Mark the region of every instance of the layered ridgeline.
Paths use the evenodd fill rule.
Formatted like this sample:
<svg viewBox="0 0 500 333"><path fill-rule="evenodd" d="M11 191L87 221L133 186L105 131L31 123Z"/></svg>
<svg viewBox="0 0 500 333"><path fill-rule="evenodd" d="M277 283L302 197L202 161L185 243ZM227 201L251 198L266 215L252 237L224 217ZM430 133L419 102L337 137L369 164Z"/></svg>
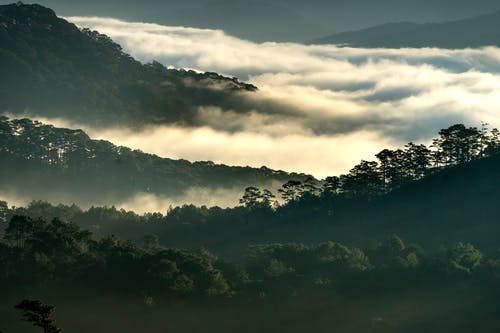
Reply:
<svg viewBox="0 0 500 333"><path fill-rule="evenodd" d="M390 23L355 31L343 32L312 41L313 44L337 44L354 47L367 47L372 48L379 47L390 48L413 47L417 48L422 47L433 47L457 49L461 48L491 46L500 46L500 10L496 13L465 19L441 23L425 23L425 24L406 22Z"/></svg>
<svg viewBox="0 0 500 333"><path fill-rule="evenodd" d="M74 202L85 206L89 204L116 204L131 198L139 193L171 198L186 195L186 191L193 189L199 190L222 189L237 190L233 198L235 203L245 187L252 185L276 187L291 179L303 180L308 177L303 174L292 174L282 171L275 171L267 168L233 167L206 162L192 162L164 158L123 147L118 147L107 141L93 140L83 131L59 128L26 119L12 120L2 117L0 121L0 160L1 166L0 181L2 193L10 193L17 197L42 199L54 202ZM193 202L200 202L195 191L191 192Z"/></svg>
<svg viewBox="0 0 500 333"><path fill-rule="evenodd" d="M294 180L285 182L275 195L281 197L281 203L276 203L272 193L255 185L239 191L241 205L232 208L185 206L168 209L162 206L161 212L142 215L112 207L93 207L84 210L72 205L52 205L45 202L35 202L24 208L9 208L6 203L0 204L0 220L8 221L12 216L21 215L50 219L58 217L66 221L72 221L102 237L112 234L138 241L153 234L163 245L185 247L202 247L232 258L241 254L249 244L274 242L314 242L334 240L362 247L374 239L384 239L395 233L407 240L436 250L440 245L467 240L488 251L494 251L498 248L500 180L500 132L495 129L488 131L484 126L480 129L457 124L440 131L432 146L410 143L397 150L384 149L376 155L377 161L362 161L344 175L328 177L323 182L284 174L279 177L293 176ZM52 154L36 152L39 146L29 144L30 140L44 141L34 134L46 127L23 134L26 142L16 146L17 161L10 169L19 168L20 172L4 176L6 182L22 189L32 186L22 179L37 180L40 198L47 197L61 181L70 184L73 179L77 185L67 185L71 190L70 196L91 195L93 189L97 198L102 198L102 192L132 191L135 186L151 186L152 190L162 189L161 184L180 180L155 178L162 170L160 166L168 161L126 150L122 154L105 147L108 143L89 142L85 149L91 148L90 158L75 159L76 166L72 167L65 159L57 159L58 148ZM184 168L196 175L202 175L203 168L197 169L195 164ZM273 171L256 169L255 181ZM13 142L23 135L20 129L7 136ZM222 182L231 176L227 175L209 178L213 183ZM219 170L240 171L219 166ZM61 161L51 167L50 160ZM70 154L78 155L83 149L79 149ZM13 159L11 154L4 165Z"/></svg>
<svg viewBox="0 0 500 333"><path fill-rule="evenodd" d="M35 113L47 117L63 117L77 122L95 125L122 125L137 126L154 123L189 123L194 121L197 109L201 105L219 106L226 109L244 109L238 93L255 91L257 87L212 73L201 74L191 71L168 69L156 62L144 65L132 58L108 37L97 32L79 28L59 17L51 10L38 5L18 4L0 6L0 71L4 79L0 81L0 112L9 112L15 114Z"/></svg>
<svg viewBox="0 0 500 333"><path fill-rule="evenodd" d="M56 317L50 323L71 332L199 332L259 332L341 332L446 333L497 332L500 325L498 314L500 295L500 259L498 250L500 179L500 132L457 124L440 131L431 147L409 143L403 149L385 150L376 155L378 161L362 161L347 174L329 178L322 184L293 181L283 185L280 192L284 202L277 206L265 191L252 186L246 189L240 207L230 208L185 206L169 210L167 214L151 213L142 216L112 207L93 207L85 211L77 207L35 202L26 207L13 208L0 201L0 324L6 332L28 332L19 320L21 313L12 307L26 297L30 298L15 307L20 310L40 299L57 306ZM57 156L37 153L28 143L16 149L29 161L42 154L46 163L58 160ZM37 139L51 138L50 129L40 125L38 129L47 131ZM23 136L23 128L17 126L12 136ZM104 156L89 143L93 155ZM37 140L35 135L26 134L26 141ZM23 315L32 321L40 317ZM194 314L197 320L185 321ZM67 131L77 137L81 132Z"/></svg>

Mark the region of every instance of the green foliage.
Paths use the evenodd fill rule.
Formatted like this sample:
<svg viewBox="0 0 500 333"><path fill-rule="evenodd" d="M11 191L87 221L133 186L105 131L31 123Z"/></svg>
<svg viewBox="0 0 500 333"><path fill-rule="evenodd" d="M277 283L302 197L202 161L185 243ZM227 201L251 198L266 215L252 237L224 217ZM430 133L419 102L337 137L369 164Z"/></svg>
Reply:
<svg viewBox="0 0 500 333"><path fill-rule="evenodd" d="M297 180L289 180L289 181L282 185L282 187L278 191L280 194L283 200L288 203L296 201L300 199L305 190L302 182Z"/></svg>
<svg viewBox="0 0 500 333"><path fill-rule="evenodd" d="M112 125L143 126L151 124L194 121L197 105L217 105L225 109L240 109L244 107L234 93L241 91L251 92L257 90L255 86L212 73L201 74L191 71L168 69L157 62L144 65L122 51L121 47L105 35L86 29L80 30L74 25L56 16L53 11L38 5L8 5L0 7L0 72L8 79L0 82L0 109L20 114L27 109L36 109L38 114L48 117L72 116L72 120L100 126L104 124Z"/></svg>
<svg viewBox="0 0 500 333"><path fill-rule="evenodd" d="M342 184L342 190L347 196L362 198L371 198L378 195L382 184L378 170L378 166L377 162L362 161L348 172L349 174L340 176L340 180Z"/></svg>
<svg viewBox="0 0 500 333"><path fill-rule="evenodd" d="M191 163L184 160L173 160L114 145L109 142L90 139L83 131L57 128L27 119L12 120L2 117L0 121L0 161L5 172L0 173L0 181L4 187L21 191L30 196L34 195L48 199L46 188L50 188L57 193L62 192L67 200L86 203L103 202L111 197L116 200L125 201L138 192L163 196L174 196L183 194L187 189L194 187L209 188L232 188L236 186L246 186L252 182L258 185L285 181L291 177L306 179L306 175L289 173L263 168L237 167L200 162ZM273 205L273 195L267 190L262 190L257 201ZM39 203L40 211L48 214L48 208ZM112 213L95 211L96 214ZM51 214L48 218L56 216Z"/></svg>
<svg viewBox="0 0 500 333"><path fill-rule="evenodd" d="M42 328L44 333L57 333L62 332L62 329L58 328L55 321L52 317L55 308L53 306L45 304L39 300L30 300L26 299L20 303L15 306L15 308L23 311L23 317L25 321L30 322L34 326Z"/></svg>
<svg viewBox="0 0 500 333"><path fill-rule="evenodd" d="M206 251L193 251L174 249L148 245L144 247L138 244L121 240L113 236L106 237L98 241L94 240L91 233L81 229L72 223L54 219L50 222L35 220L21 216L14 216L9 223L5 236L11 246L3 245L0 252L1 281L12 283L23 283L27 285L44 285L59 281L66 283L72 282L81 286L90 285L98 282L106 288L110 288L133 294L145 292L161 299L176 297L198 295L229 295L230 288L220 271L216 267L217 257ZM135 284L129 284L129 279L133 280Z"/></svg>
<svg viewBox="0 0 500 333"><path fill-rule="evenodd" d="M466 244L460 242L454 246L451 250L449 254L449 260L450 266L452 270L461 271L468 273L470 273L480 266L482 262L483 258L483 254L478 250L470 243L464 243Z"/></svg>
<svg viewBox="0 0 500 333"><path fill-rule="evenodd" d="M270 190L266 189L260 190L259 188L252 186L246 188L242 197L239 201L239 203L251 209L256 209L261 208L268 209L272 208L277 205L277 201L273 199L276 197Z"/></svg>
<svg viewBox="0 0 500 333"><path fill-rule="evenodd" d="M446 129L442 129L439 133L440 136L434 140L434 145L438 147L439 157L438 163L441 163L447 165L459 164L471 161L474 157L479 156L484 149L481 145L482 141L481 133L476 127L467 127L462 124L456 124Z"/></svg>
<svg viewBox="0 0 500 333"><path fill-rule="evenodd" d="M14 237L11 245L0 243L0 292L12 294L42 290L50 295L54 291L91 291L102 297L106 295L123 299L135 300L151 309L165 305L202 303L204 308L221 302L240 311L247 307L283 304L295 301L310 305L306 300L322 297L322 307L337 304L345 306L347 299L351 308L364 299L372 301L400 295L433 295L432 290L441 290L448 297L453 297L454 290L473 295L477 293L488 299L483 308L493 300L500 276L497 257L489 258L469 243L460 243L442 253L427 254L417 245L407 245L397 234L363 249L329 241L307 245L300 243L272 243L249 246L246 259L237 265L219 260L214 254L205 250L191 250L144 245L111 236L96 240L87 232L70 223L55 219L49 222L17 216L10 221L9 237ZM53 308L37 301L26 301L17 306L25 312L24 317L36 326L47 328L46 332L59 332L52 318ZM381 329L393 321L370 313L362 318L374 328ZM23 237L23 245L19 247L15 237ZM29 228L20 227L24 222ZM459 301L460 306L465 306L465 302ZM457 301L450 300L455 306ZM141 307L134 307L135 312Z"/></svg>

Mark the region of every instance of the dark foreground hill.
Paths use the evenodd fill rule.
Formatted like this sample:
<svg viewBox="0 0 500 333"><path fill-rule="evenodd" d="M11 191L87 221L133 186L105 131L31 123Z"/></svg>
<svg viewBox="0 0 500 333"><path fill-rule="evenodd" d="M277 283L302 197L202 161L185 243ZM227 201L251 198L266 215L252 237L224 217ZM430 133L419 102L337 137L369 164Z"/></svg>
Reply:
<svg viewBox="0 0 500 333"><path fill-rule="evenodd" d="M0 112L8 112L16 114L32 113L47 117L63 117L77 122L101 126L112 125L140 126L145 124L178 123L191 123L196 116L197 108L204 105L212 105L230 109L244 110L238 93L256 91L256 87L213 73L198 73L191 71L168 69L156 62L144 65L133 59L108 37L97 32L79 28L59 17L50 9L37 5L18 4L0 6L0 70L3 78L0 83Z"/></svg>
<svg viewBox="0 0 500 333"><path fill-rule="evenodd" d="M52 206L45 203L34 203L27 208L9 209L0 202L0 226L5 231L0 246L0 323L7 332L29 332L27 323L20 322L21 312L12 307L24 298L41 299L57 306L55 325L74 332L159 332L167 328L169 332L270 332L409 333L432 332L455 333L493 333L499 330L500 260L498 252L498 209L500 156L493 156L442 170L374 200L306 197L273 210L261 205L225 209L187 206L170 211L166 217L155 213L141 216L111 208L93 208L83 212L76 207ZM102 234L98 237L67 220L72 220ZM225 254L223 261L209 250ZM402 238L389 234L395 232L407 235ZM49 218L58 215L64 220Z"/></svg>
<svg viewBox="0 0 500 333"><path fill-rule="evenodd" d="M384 24L365 29L340 33L316 40L310 43L317 44L338 44L346 46L375 48L377 47L390 48L413 47L417 48L422 47L434 47L455 49L471 47L469 48L488 46L500 46L500 11L495 13L466 19L440 23L430 23L422 24L406 22Z"/></svg>
<svg viewBox="0 0 500 333"><path fill-rule="evenodd" d="M83 131L57 128L27 119L15 120L0 117L0 187L4 193L15 193L21 197L36 198L58 202L73 202L85 205L90 204L109 204L121 202L140 192L165 197L173 197L181 195L190 188L207 189L235 189L239 191L250 185L275 186L293 178L304 179L307 175L272 170L267 168L233 167L206 162L193 162L164 158L123 147L118 147L107 141L92 140Z"/></svg>
<svg viewBox="0 0 500 333"><path fill-rule="evenodd" d="M498 247L500 204L500 155L491 152L489 157L470 157L469 161L447 166L429 167L419 176L407 170L403 172L412 177L402 181L398 175L389 191L380 178L384 169L373 162L364 161L344 176L327 178L322 184L306 182L304 175L292 175L267 169L233 168L160 159L154 156L115 147L106 142L66 140L69 146L73 145L81 148L71 149L59 159L51 156L61 150L47 150L43 144L29 144L29 140L35 141L48 135L33 135L38 131L66 131L65 137L84 137L83 133L45 127L24 121L9 124L26 123L34 128L21 134L2 135L7 140L8 153L4 149L2 162L9 171L1 180L13 188L36 192L40 198L48 198L54 188L64 188L71 198L88 197L93 194L102 199L106 192L118 196L140 189L159 193L174 188L184 188L187 182L207 186L225 186L229 180L233 184L243 184L244 180L254 185L271 179L283 182L287 177L304 181L284 183L280 192L284 202L278 207L255 190L246 191L245 204L234 208L184 206L170 209L166 215L156 213L141 216L133 213L105 207L82 210L74 206L53 206L44 202L35 202L28 207L10 211L7 215L18 214L49 219L59 217L95 231L100 236L111 234L138 241L149 235L156 235L162 244L191 248L203 247L232 258L238 257L248 245L259 243L288 242L300 242L307 243L334 240L357 246L365 246L374 240L397 234L409 242L416 242L432 249L464 240L472 242L486 251L495 251ZM395 175L412 166L405 157L402 166L390 172ZM88 150L92 158L78 158L79 154ZM450 141L444 140L442 145L449 147ZM37 180L36 187L28 183ZM467 140L472 148L478 146ZM19 129L10 133L23 133ZM336 182L340 187L334 188Z"/></svg>

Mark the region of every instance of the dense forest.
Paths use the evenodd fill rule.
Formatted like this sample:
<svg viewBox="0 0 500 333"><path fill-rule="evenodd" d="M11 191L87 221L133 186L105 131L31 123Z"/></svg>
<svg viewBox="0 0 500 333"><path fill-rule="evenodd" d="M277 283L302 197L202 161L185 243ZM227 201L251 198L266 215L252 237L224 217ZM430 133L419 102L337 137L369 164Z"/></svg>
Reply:
<svg viewBox="0 0 500 333"><path fill-rule="evenodd" d="M363 161L346 174L319 182L313 178L287 181L278 191L279 201L271 191L251 186L242 191L241 205L233 208L183 206L169 209L166 214L149 213L142 216L112 207L93 207L85 211L76 206L52 205L46 202L33 202L27 207L10 207L3 201L0 211L4 229L0 252L0 273L5 327L20 330L13 305L26 298L41 298L60 307L58 323L73 332L84 332L89 329L100 332L119 327L122 332L135 331L111 315L108 319L99 314L105 306L115 306L117 313L132 313L142 332L156 332L160 324L171 331L207 332L225 330L270 332L285 328L291 332L302 332L310 327L316 332L328 332L333 326L337 332L494 332L498 329L499 263L497 241L499 140L497 131L457 124L441 131L431 147L410 143L402 149L384 150L377 155L377 162ZM75 314L86 306L84 312L101 324L86 322ZM180 319L194 312L199 314L198 321L187 323ZM63 295L71 291L73 302ZM248 310L256 321L248 322ZM396 235L397 230L407 235L402 238ZM295 316L303 320L290 321Z"/></svg>
<svg viewBox="0 0 500 333"><path fill-rule="evenodd" d="M234 78L227 78L214 73L198 73L191 71L169 69L156 62L143 65L127 54L107 36L87 29L81 29L59 17L50 9L37 5L18 4L0 6L0 72L8 79L0 81L0 110L18 114L30 112L47 117L60 117L96 126L114 125L138 126L162 123L193 123L198 106L215 105L227 109L243 110L245 106L237 92L254 92L257 88L249 84L242 83Z"/></svg>
<svg viewBox="0 0 500 333"><path fill-rule="evenodd" d="M0 118L0 196L7 197L11 194L38 199L24 206L0 201L0 332L98 332L175 332L404 333L496 333L500 331L500 254L498 245L500 205L500 131L483 122L477 127L457 123L441 130L429 145L411 142L402 147L379 151L372 161L363 160L346 173L319 180L307 175L262 168L238 167L165 158L90 138L84 131L51 126L27 118L15 119L19 114L59 117L94 127L124 126L143 129L152 124L194 125L199 105L212 105L244 113L252 108L245 98L258 88L218 74L169 69L160 63L141 64L128 55L107 36L70 24L42 6L19 3L0 7L0 72L8 79L0 81L0 110L14 116ZM140 193L162 196L181 195L192 188L239 189L232 207L185 205L163 207L161 211L141 214L113 205Z"/></svg>
<svg viewBox="0 0 500 333"><path fill-rule="evenodd" d="M155 238L147 238L141 243L120 240L115 235L96 240L91 233L73 224L56 219L48 222L16 215L9 221L0 249L0 288L2 293L0 321L7 331L20 331L22 326L11 308L16 301L27 296L41 298L60 305L58 322L70 332L104 332L112 327L123 332L158 332L158 327L174 332L213 332L226 329L242 332L268 332L285 328L291 332L304 332L308 327L317 332L330 332L333 326L337 332L417 332L428 331L451 332L493 332L500 328L497 310L499 306L500 259L497 254L488 256L471 244L459 242L434 252L427 252L417 244L406 244L396 235L363 248L353 248L333 241L311 244L291 243L255 245L248 247L244 260L234 264L221 260L207 250L184 250L159 246ZM134 316L136 328L123 325L130 319L116 319L124 315ZM196 321L187 321L175 316L188 316L197 314ZM114 308L116 313L104 310L106 305ZM291 320L295 315L303 320Z"/></svg>
<svg viewBox="0 0 500 333"><path fill-rule="evenodd" d="M499 150L500 144L498 129L488 130L485 123L479 129L458 124L441 130L431 146L411 143L400 149L385 149L376 155L377 161L362 161L345 175L328 177L320 181L304 175L298 178L288 174L280 174L282 186L276 191L250 183L252 178L246 178L250 185L241 188L239 206L233 208L184 206L178 207L164 207L163 211L141 215L112 206L81 208L76 205L55 205L42 201L35 201L26 207L10 207L4 202L4 212L6 221L15 214L50 220L55 217L74 222L101 237L111 234L139 242L146 236L156 235L161 244L189 248L203 246L223 256L232 258L239 257L250 244L269 242L319 242L333 239L360 246L370 240L386 238L395 233L436 250L444 242L457 242L466 238L488 250L496 250L497 244L495 233L498 229L497 221L500 178L497 173L500 162ZM45 178L57 184L72 184L73 180L64 178L66 174L78 177L88 173L70 192L83 195L86 188L89 196L111 194L114 186L121 190L130 190L128 178L117 178L121 173L114 162L114 158L127 159L117 153L111 154L107 149L101 158L78 160L75 168L64 167L66 158L53 158L57 173L52 178L40 172L45 165L51 165L51 156L59 154L62 148L56 145L49 145L53 149L28 149L23 152L14 148L30 147L26 143L7 145L21 160L16 159L18 167L31 160L42 166L29 168L41 184ZM18 135L8 135L14 140L25 135L35 142L46 136L34 135L38 131L55 131L53 127L37 126L28 120L8 122L4 124L30 124L39 130L27 130ZM169 179L162 174L156 178L149 178L151 189ZM96 142L87 140L87 147L79 149L94 154ZM10 177L13 186L23 180L17 177L13 165ZM66 146L76 141L65 141L69 137L85 137L83 133L68 131L79 135L63 137ZM145 168L144 177L154 177L155 171ZM129 155L157 159L149 155L138 155L123 148ZM136 163L123 163L123 168L143 166ZM50 184L39 187L41 197ZM108 168L97 168L109 161ZM4 164L13 158L8 154ZM92 173L80 166L88 166ZM98 186L107 182L109 187ZM4 183L10 182L7 175ZM91 185L88 189L83 182ZM214 179L214 183L223 181Z"/></svg>
<svg viewBox="0 0 500 333"><path fill-rule="evenodd" d="M22 197L41 198L51 201L75 202L81 205L112 204L124 201L138 193L146 193L161 196L172 196L181 195L191 188L218 189L238 189L253 185L274 187L290 179L306 180L308 176L304 174L288 173L267 168L231 167L210 162L192 162L164 158L123 147L118 147L107 141L90 139L84 131L58 128L27 119L11 120L0 116L0 161L3 171L0 175L0 188L7 193L11 192Z"/></svg>

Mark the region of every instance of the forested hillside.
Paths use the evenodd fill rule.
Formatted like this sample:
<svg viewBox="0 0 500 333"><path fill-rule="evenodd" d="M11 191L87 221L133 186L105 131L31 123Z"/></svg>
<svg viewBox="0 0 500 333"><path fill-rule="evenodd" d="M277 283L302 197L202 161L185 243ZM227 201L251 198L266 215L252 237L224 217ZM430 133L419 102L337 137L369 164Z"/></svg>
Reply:
<svg viewBox="0 0 500 333"><path fill-rule="evenodd" d="M152 129L202 128L202 105L223 111L204 115L224 124L225 143L237 148L251 161L251 149L263 143L252 136L236 143L231 140L243 131L233 129L235 113L248 113L252 133L272 136L270 154L282 148L285 162L306 157L313 163L325 163L326 145L336 141L326 140L316 147L305 133L315 129L288 124L286 118L272 117L258 122L257 103L269 115L279 112L272 103L255 98L257 87L218 74L170 69L159 63L140 64L104 34L76 27L42 6L19 3L0 7L0 269L0 333L91 333L227 333L500 333L500 257L498 237L500 233L500 131L486 123L471 125L473 117L459 117L427 142L383 149L370 160L362 160L344 174L335 174L320 180L308 175L262 168L240 167L165 158L89 137L83 130L60 128L30 119L58 117L98 132L102 129L124 129L142 135ZM381 139L385 120L397 116L399 101L381 102L379 119L341 101L343 93L310 85L309 96L302 96L303 90L292 90L299 99L287 97L286 86L279 86L290 108L308 98L325 108L309 110L323 127L360 123L359 131L314 133L316 138L354 135L355 142L374 132ZM444 47L475 46L498 39L498 15L440 25L403 25L382 27L385 46L427 46L431 36ZM482 95L470 95L450 84L445 93L472 103L484 95L490 111L495 80L482 81L472 69L463 84ZM316 61L324 52L311 59L315 75L276 72L275 80L321 80L328 86L329 61ZM213 200L222 199L221 189L231 193L233 205L197 205L201 190L207 190ZM369 60L360 73L338 61L339 70L365 74L369 78L382 69ZM365 31L358 45L380 47L377 29ZM420 131L434 120L455 119L441 102L440 115L420 123ZM414 73L430 82L438 73L428 74L423 64ZM330 110L324 92L339 98L338 109ZM390 122L400 134L410 128L403 122ZM339 124L328 121L327 112L341 113ZM294 151L280 144L296 134ZM172 198L180 196L189 204L172 205ZM401 44L401 34L414 35L407 44ZM399 72L389 82L398 88ZM297 63L292 56L285 64L293 68ZM135 202L136 212L127 208L127 202ZM264 49L261 60L274 56ZM307 118L309 109L294 116ZM375 79L372 89L385 84ZM28 198L37 199L25 204L17 204Z"/></svg>
<svg viewBox="0 0 500 333"><path fill-rule="evenodd" d="M352 247L333 241L310 244L295 243L254 245L247 248L245 259L239 263L228 263L206 250L183 250L159 246L155 238L148 238L142 244L122 240L114 236L96 240L89 231L83 230L74 224L55 219L51 221L14 216L9 223L0 247L0 325L8 332L29 332L28 323L19 323L20 314L12 307L24 298L40 298L57 305L57 325L72 332L157 332L166 329L170 332L233 332L273 332L284 329L288 332L331 332L333 326L336 332L495 332L499 327L498 312L500 291L498 287L500 267L498 254L488 255L470 243L460 242L429 252L417 244L408 244L396 235L362 248ZM38 316L27 317L30 322L41 322L40 326L50 324L52 332L57 332L56 323L36 306ZM196 320L184 320L196 313ZM34 304L29 299L20 304Z"/></svg>
<svg viewBox="0 0 500 333"><path fill-rule="evenodd" d="M42 201L34 202L26 208L4 209L5 219L18 215L49 219L56 217L75 222L102 237L112 234L137 241L152 235L162 244L190 248L204 247L226 257L239 258L247 246L257 243L278 242L315 242L335 240L358 246L364 245L375 239L383 239L395 233L412 242L417 242L433 249L466 239L489 251L497 250L498 216L500 209L496 200L500 196L499 155L500 140L497 129L488 131L485 125L480 129L457 124L441 130L431 146L411 143L400 149L385 149L376 155L377 161L362 161L344 175L328 177L322 182L310 177L285 174L278 174L283 184L277 193L255 184L241 189L240 206L232 208L184 206L171 208L165 207L163 211L141 215L111 207L94 207L83 210L76 206L54 205ZM110 186L105 190L113 193L113 181L118 188L130 189L130 183L123 176L113 160L96 164L101 159L91 159L81 165L92 162L88 169L76 169L76 176L94 170L95 174L88 173L88 188L81 181L70 193L82 193L81 187L92 193L92 187L100 186L93 178ZM70 179L72 167L55 168L59 184ZM98 176L105 173L94 167L112 165L109 176ZM154 178L149 185L153 188L168 178ZM48 178L49 173L41 175L36 167L32 171L40 179ZM131 157L152 156L129 152ZM150 181L145 175L137 178L142 182ZM49 195L49 183L41 188ZM224 178L212 178L215 184ZM126 165L135 165L128 162L122 167L127 170ZM33 156L29 149L25 156ZM122 158L119 153L115 153L115 157ZM260 169L253 171L272 172Z"/></svg>
<svg viewBox="0 0 500 333"><path fill-rule="evenodd" d="M20 196L47 200L79 203L83 205L114 203L121 202L139 192L171 197L181 195L190 188L223 189L242 189L251 185L274 187L291 179L304 180L308 177L303 174L296 174L272 170L267 168L233 167L206 162L193 162L164 158L123 147L118 147L107 141L92 140L83 131L58 128L27 119L15 120L0 117L0 161L2 168L0 175L0 188L5 192L15 193Z"/></svg>
<svg viewBox="0 0 500 333"><path fill-rule="evenodd" d="M108 37L97 32L86 29L81 30L74 25L60 18L51 10L38 5L17 4L0 6L0 71L7 80L0 80L0 111L21 114L26 112L48 117L59 117L96 126L137 126L170 122L185 123L193 122L198 105L215 105L230 109L244 108L236 92L251 92L257 90L254 86L240 82L234 78L227 78L214 73L201 74L191 71L169 69L156 62L144 65L133 59Z"/></svg>

